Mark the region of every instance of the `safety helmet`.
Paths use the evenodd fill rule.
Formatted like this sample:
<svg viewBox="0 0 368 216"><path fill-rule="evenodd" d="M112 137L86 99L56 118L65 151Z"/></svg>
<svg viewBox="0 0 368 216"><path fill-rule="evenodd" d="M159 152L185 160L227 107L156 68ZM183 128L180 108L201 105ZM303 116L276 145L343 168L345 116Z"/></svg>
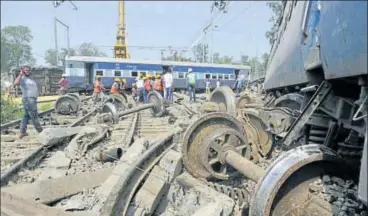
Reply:
<svg viewBox="0 0 368 216"><path fill-rule="evenodd" d="M115 81L119 82L120 80L120 79L116 77L114 80Z"/></svg>
<svg viewBox="0 0 368 216"><path fill-rule="evenodd" d="M162 75L158 74L157 73L156 78L160 78L161 76Z"/></svg>
<svg viewBox="0 0 368 216"><path fill-rule="evenodd" d="M101 78L103 76L99 75L96 75L96 78Z"/></svg>
<svg viewBox="0 0 368 216"><path fill-rule="evenodd" d="M151 78L152 77L150 73L149 75L148 73L147 78Z"/></svg>
<svg viewBox="0 0 368 216"><path fill-rule="evenodd" d="M121 80L122 82L126 83L126 79L125 78Z"/></svg>
<svg viewBox="0 0 368 216"><path fill-rule="evenodd" d="M143 74L139 73L138 72L138 77L142 78L143 76Z"/></svg>
<svg viewBox="0 0 368 216"><path fill-rule="evenodd" d="M136 83L133 83L132 86L135 87L136 87Z"/></svg>
<svg viewBox="0 0 368 216"><path fill-rule="evenodd" d="M188 73L191 73L193 71L192 68L189 68L188 71Z"/></svg>
<svg viewBox="0 0 368 216"><path fill-rule="evenodd" d="M145 80L148 79L148 76L146 76L142 78Z"/></svg>
<svg viewBox="0 0 368 216"><path fill-rule="evenodd" d="M63 72L62 77L65 77L67 75L64 73Z"/></svg>

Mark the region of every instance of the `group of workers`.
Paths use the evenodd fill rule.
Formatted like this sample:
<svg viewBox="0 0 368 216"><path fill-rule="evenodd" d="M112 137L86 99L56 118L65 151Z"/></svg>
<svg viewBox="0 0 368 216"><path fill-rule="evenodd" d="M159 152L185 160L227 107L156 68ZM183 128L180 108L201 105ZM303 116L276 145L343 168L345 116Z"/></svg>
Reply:
<svg viewBox="0 0 368 216"><path fill-rule="evenodd" d="M166 73L162 78L160 74L157 74L154 78L153 76L149 74L145 76L142 75L144 74L138 74L138 77L136 78L136 82L132 84L132 95L135 101L142 101L146 103L148 99L147 96L149 92L154 90L158 92L167 99L170 100L171 98L170 93L171 95L171 91L170 90L168 95L166 87L168 87L169 82L165 82L166 78L167 78L169 73Z"/></svg>
<svg viewBox="0 0 368 216"><path fill-rule="evenodd" d="M15 80L12 87L20 85L22 92L22 101L24 109L24 113L20 125L20 139L28 134L26 132L28 121L31 120L34 127L39 134L43 130L39 121L38 120L37 99L39 95L38 87L36 81L31 76L31 68L28 66L23 66L20 70L19 74ZM132 95L135 100L146 102L148 93L153 90L162 94L165 99L172 102L173 98L174 82L171 70L167 70L162 77L159 73L154 78L149 74L143 78L143 74L139 74L135 83L132 84ZM186 75L186 87L190 97L190 102L196 102L196 97L197 77L190 67ZM126 79L115 78L112 86L110 92L111 95L119 94L125 90L126 83ZM104 88L101 82L101 76L97 76L94 85L94 100L101 97ZM59 82L60 89L59 90L61 94L65 94L68 89L68 81L65 76L65 74L63 74ZM236 87L236 95L238 96L244 85L245 75L240 75L237 80ZM206 80L206 92L209 93L210 85L209 79ZM220 81L218 78L216 85L220 88Z"/></svg>

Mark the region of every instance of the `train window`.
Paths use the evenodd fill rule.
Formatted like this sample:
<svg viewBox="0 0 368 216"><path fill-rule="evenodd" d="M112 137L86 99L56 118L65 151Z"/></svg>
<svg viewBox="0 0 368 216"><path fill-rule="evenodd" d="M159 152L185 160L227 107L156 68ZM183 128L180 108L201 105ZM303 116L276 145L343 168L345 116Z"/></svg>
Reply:
<svg viewBox="0 0 368 216"><path fill-rule="evenodd" d="M114 76L117 77L115 76L120 77L121 75L121 71L114 71Z"/></svg>
<svg viewBox="0 0 368 216"><path fill-rule="evenodd" d="M212 79L217 79L217 74L212 74Z"/></svg>
<svg viewBox="0 0 368 216"><path fill-rule="evenodd" d="M184 73L182 72L177 73L179 74L179 77L177 78L183 79L184 77Z"/></svg>
<svg viewBox="0 0 368 216"><path fill-rule="evenodd" d="M221 79L219 80L223 79L223 74L219 74L218 77L218 79Z"/></svg>
<svg viewBox="0 0 368 216"><path fill-rule="evenodd" d="M130 77L131 75L131 71L129 70L123 70L123 72L122 76L125 77Z"/></svg>
<svg viewBox="0 0 368 216"><path fill-rule="evenodd" d="M73 64L68 64L68 68L73 68Z"/></svg>
<svg viewBox="0 0 368 216"><path fill-rule="evenodd" d="M211 74L205 74L205 78L208 79L212 78L211 77Z"/></svg>
<svg viewBox="0 0 368 216"><path fill-rule="evenodd" d="M108 77L112 77L113 75L113 71L111 70L105 70L105 75L104 76Z"/></svg>
<svg viewBox="0 0 368 216"><path fill-rule="evenodd" d="M137 77L138 76L138 72L136 71L132 71L131 74L132 77Z"/></svg>
<svg viewBox="0 0 368 216"><path fill-rule="evenodd" d="M235 75L233 74L231 74L229 78L231 80L235 80Z"/></svg>
<svg viewBox="0 0 368 216"><path fill-rule="evenodd" d="M97 72L96 70L96 75L103 76L103 71L99 70Z"/></svg>
<svg viewBox="0 0 368 216"><path fill-rule="evenodd" d="M229 75L225 74L224 77L225 80L228 80L229 79Z"/></svg>

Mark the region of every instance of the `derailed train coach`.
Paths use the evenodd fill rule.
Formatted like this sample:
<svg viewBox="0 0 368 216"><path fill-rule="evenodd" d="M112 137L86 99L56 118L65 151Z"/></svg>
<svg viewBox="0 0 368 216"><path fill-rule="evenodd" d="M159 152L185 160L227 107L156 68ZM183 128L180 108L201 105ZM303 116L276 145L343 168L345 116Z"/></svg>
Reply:
<svg viewBox="0 0 368 216"><path fill-rule="evenodd" d="M119 59L102 57L73 56L65 58L65 70L66 76L69 82L69 88L73 91L92 91L94 80L97 75L101 76L101 82L106 89L111 88L115 77L126 79L126 88L129 89L135 81L138 74L155 76L158 74L162 75L166 71L171 70L174 80L175 89L186 89L186 73L190 67L194 71L192 72L196 73L199 81L198 85L198 89L205 89L205 80L209 79L213 88L216 86L216 81L220 79L221 85L234 86L239 75L244 74L247 78L250 70L250 66L238 65L212 64L185 62L159 61L138 60L130 59Z"/></svg>
<svg viewBox="0 0 368 216"><path fill-rule="evenodd" d="M328 147L348 162L351 170L356 170L351 177L359 180L359 198L367 206L367 166L368 162L367 155L368 147L367 141L368 131L367 127L368 91L367 58L367 1L283 1L284 8L282 16L279 22L279 29L274 43L271 49L270 58L265 78L264 87L269 97L278 102L277 106L287 107L300 114L297 121L307 121L300 130L299 138L303 138L303 144L320 144Z"/></svg>
<svg viewBox="0 0 368 216"><path fill-rule="evenodd" d="M31 70L31 75L36 82L39 90L40 95L53 95L57 94L58 89L60 88L58 83L62 76L64 72L61 68L55 67L43 67L39 66L41 67L32 67ZM18 69L12 69L8 74L9 79L13 82L15 81L15 80L19 74L20 70ZM16 87L11 89L11 94L17 96L22 94L20 86L16 86Z"/></svg>

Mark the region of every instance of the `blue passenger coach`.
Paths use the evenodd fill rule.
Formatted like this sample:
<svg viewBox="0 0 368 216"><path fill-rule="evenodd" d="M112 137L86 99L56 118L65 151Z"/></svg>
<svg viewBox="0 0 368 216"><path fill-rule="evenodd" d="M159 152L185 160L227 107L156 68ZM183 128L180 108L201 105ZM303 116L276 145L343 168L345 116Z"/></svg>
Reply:
<svg viewBox="0 0 368 216"><path fill-rule="evenodd" d="M186 73L190 67L196 73L199 80L198 89L205 89L205 80L210 79L213 88L215 87L217 79L220 79L222 85L234 86L237 78L240 74L244 74L247 78L250 70L250 66L238 65L212 64L184 62L160 61L137 60L129 59L119 59L103 57L72 56L65 59L65 72L68 79L71 90L79 91L84 90L91 91L93 87L94 80L96 75L102 76L101 82L105 88L110 88L113 82L115 77L124 78L127 80L126 86L129 90L131 87L139 73L145 75L150 74L155 76L170 68L173 73L175 89L185 89L186 77Z"/></svg>

